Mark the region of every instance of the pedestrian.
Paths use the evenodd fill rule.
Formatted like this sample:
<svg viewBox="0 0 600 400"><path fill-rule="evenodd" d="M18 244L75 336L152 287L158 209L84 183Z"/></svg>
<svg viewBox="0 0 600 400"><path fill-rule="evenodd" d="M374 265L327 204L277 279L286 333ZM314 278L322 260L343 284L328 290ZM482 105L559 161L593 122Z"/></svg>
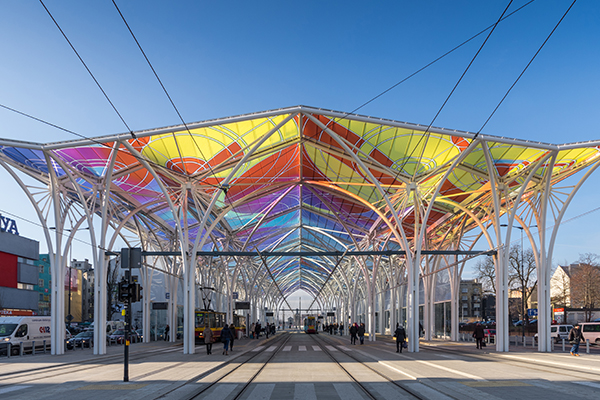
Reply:
<svg viewBox="0 0 600 400"><path fill-rule="evenodd" d="M360 340L360 344L362 345L364 344L365 326L362 322L358 328L358 329L357 333Z"/></svg>
<svg viewBox="0 0 600 400"><path fill-rule="evenodd" d="M479 323L477 323L474 329L473 335L472 335L476 340L476 345L477 349L483 349L484 344L483 343L484 336L484 331L483 326Z"/></svg>
<svg viewBox="0 0 600 400"><path fill-rule="evenodd" d="M356 343L357 337L358 328L356 323L355 323L350 326L351 343L354 345Z"/></svg>
<svg viewBox="0 0 600 400"><path fill-rule="evenodd" d="M256 339L259 339L260 336L261 326L259 322L257 322L255 326L255 331Z"/></svg>
<svg viewBox="0 0 600 400"><path fill-rule="evenodd" d="M269 323L267 323L265 329L266 340L267 339L268 339L270 331L270 328Z"/></svg>
<svg viewBox="0 0 600 400"><path fill-rule="evenodd" d="M230 325L231 337L230 345L229 347L232 352L233 350L233 348L234 342L236 338L236 330L234 324L232 324Z"/></svg>
<svg viewBox="0 0 600 400"><path fill-rule="evenodd" d="M394 334L396 341L397 348L397 352L403 353L401 352L407 337L406 334L404 327L397 323L397 326Z"/></svg>
<svg viewBox="0 0 600 400"><path fill-rule="evenodd" d="M164 340L167 341L169 340L169 334L170 328L168 324L167 324L164 330Z"/></svg>
<svg viewBox="0 0 600 400"><path fill-rule="evenodd" d="M207 326L206 326L203 332L204 342L206 346L207 355L213 354L212 353L213 333L211 329Z"/></svg>
<svg viewBox="0 0 600 400"><path fill-rule="evenodd" d="M225 325L221 331L221 341L224 345L223 349L223 353L224 355L228 355L229 345L230 342L232 337L231 332L228 325L226 323Z"/></svg>
<svg viewBox="0 0 600 400"><path fill-rule="evenodd" d="M568 340L569 338L569 343L573 345L570 351L570 354L574 356L580 356L579 352L579 348L580 342L584 340L584 338L579 323L575 323L574 327L570 330Z"/></svg>
<svg viewBox="0 0 600 400"><path fill-rule="evenodd" d="M249 338L252 339L254 338L255 327L255 323L252 323L249 331Z"/></svg>

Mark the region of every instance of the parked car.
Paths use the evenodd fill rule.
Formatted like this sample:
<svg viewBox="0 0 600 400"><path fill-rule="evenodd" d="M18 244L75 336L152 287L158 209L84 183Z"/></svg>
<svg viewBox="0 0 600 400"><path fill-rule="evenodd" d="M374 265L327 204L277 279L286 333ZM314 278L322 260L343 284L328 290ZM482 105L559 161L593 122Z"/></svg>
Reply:
<svg viewBox="0 0 600 400"><path fill-rule="evenodd" d="M68 349L72 349L78 347L93 347L93 331L91 330L81 332L65 342Z"/></svg>
<svg viewBox="0 0 600 400"><path fill-rule="evenodd" d="M118 329L113 332L107 337L112 341L114 341L119 344L124 343L125 331L122 329Z"/></svg>
<svg viewBox="0 0 600 400"><path fill-rule="evenodd" d="M119 329L115 331L108 337L109 340L114 341L119 344L121 344L125 343L125 330L123 329ZM132 331L131 333L130 331L129 338L130 342L134 343L139 341L139 337L136 331Z"/></svg>
<svg viewBox="0 0 600 400"><path fill-rule="evenodd" d="M489 337L492 336L496 336L496 329L484 329L484 340L489 340Z"/></svg>

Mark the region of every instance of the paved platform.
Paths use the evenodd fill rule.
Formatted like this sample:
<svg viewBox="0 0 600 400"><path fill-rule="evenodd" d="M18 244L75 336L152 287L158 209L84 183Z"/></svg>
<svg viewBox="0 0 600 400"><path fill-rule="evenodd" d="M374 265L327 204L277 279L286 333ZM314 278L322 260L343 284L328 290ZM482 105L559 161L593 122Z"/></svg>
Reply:
<svg viewBox="0 0 600 400"><path fill-rule="evenodd" d="M583 398L600 398L600 352L595 348L587 355L583 345L581 357L574 357L562 352L540 353L531 347L513 346L510 353L498 353L491 347L478 351L472 343L457 343L441 341L421 342L420 353L396 353L395 343L388 337L379 337L373 342L366 341L364 345L351 345L348 337L291 333L268 338L236 340L233 351L227 356L222 354L220 343L213 345L213 355L207 355L203 346L198 346L195 355L183 355L181 345L164 342L138 343L130 347L129 383L123 382L123 346L110 346L107 355L94 356L90 349L68 351L65 355L55 356L40 354L21 357L0 358L0 398L5 399L31 398L42 399L185 399L203 387L207 390L197 398L231 399L254 373L259 373L240 399L363 399L368 397L330 357L334 357L378 399L403 399L414 398L409 392L405 393L390 384L389 379L423 398L440 399L468 399L561 398L568 395ZM218 377L241 365L241 360L257 354L262 358L249 362L214 385ZM285 337L287 341L277 352L278 342ZM265 368L258 370L272 356Z"/></svg>

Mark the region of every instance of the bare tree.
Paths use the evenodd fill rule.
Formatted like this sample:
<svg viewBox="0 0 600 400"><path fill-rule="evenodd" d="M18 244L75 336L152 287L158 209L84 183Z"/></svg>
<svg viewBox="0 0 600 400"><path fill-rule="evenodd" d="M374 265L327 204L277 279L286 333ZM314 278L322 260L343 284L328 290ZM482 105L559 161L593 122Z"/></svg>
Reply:
<svg viewBox="0 0 600 400"><path fill-rule="evenodd" d="M118 312L117 299L115 294L118 288L118 272L120 265L118 260L112 264L111 262L107 263L107 319L111 321L113 313Z"/></svg>
<svg viewBox="0 0 600 400"><path fill-rule="evenodd" d="M584 309L586 321L590 321L593 313L593 309L600 304L600 267L598 261L598 255L590 253L580 255L579 266L572 272L571 279L571 291L572 295L571 299L573 307L580 307Z"/></svg>
<svg viewBox="0 0 600 400"><path fill-rule="evenodd" d="M519 245L511 246L509 253L509 283L512 289L520 290L522 299L522 308L523 320L527 321L525 307L537 285L537 279L535 258L533 250L529 249L524 252Z"/></svg>
<svg viewBox="0 0 600 400"><path fill-rule="evenodd" d="M477 279L482 283L484 293L496 295L496 290L495 283L496 275L494 262L492 256L487 256L484 258L478 260L475 266L475 271Z"/></svg>

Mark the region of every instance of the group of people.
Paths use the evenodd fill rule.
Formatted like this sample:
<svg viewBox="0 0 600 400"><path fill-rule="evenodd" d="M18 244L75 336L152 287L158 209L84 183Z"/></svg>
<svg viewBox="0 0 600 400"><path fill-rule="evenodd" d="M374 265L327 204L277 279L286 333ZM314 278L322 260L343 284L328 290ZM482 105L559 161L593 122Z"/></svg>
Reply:
<svg viewBox="0 0 600 400"><path fill-rule="evenodd" d="M358 341L359 339L361 345L364 344L365 327L364 323L359 324L355 323L354 323L349 327L349 331L351 338L351 344L355 345L358 338Z"/></svg>
<svg viewBox="0 0 600 400"><path fill-rule="evenodd" d="M236 333L236 329L234 324L228 325L226 324L221 330L220 336L220 340L223 344L223 354L227 356L229 351L233 351L233 347L235 339ZM215 340L214 337L214 332L210 328L206 327L203 332L204 342L206 346L207 355L212 354L212 345Z"/></svg>
<svg viewBox="0 0 600 400"><path fill-rule="evenodd" d="M323 332L327 332L331 335L337 335L339 331L340 336L344 335L343 334L343 326L340 324L334 323L336 324L327 324L323 326Z"/></svg>
<svg viewBox="0 0 600 400"><path fill-rule="evenodd" d="M267 323L265 327L263 328L259 321L251 325L248 333L248 337L253 338L260 339L260 335L263 331L265 333L267 340L269 336L269 334L274 334L276 333L276 329L275 324L271 324Z"/></svg>

